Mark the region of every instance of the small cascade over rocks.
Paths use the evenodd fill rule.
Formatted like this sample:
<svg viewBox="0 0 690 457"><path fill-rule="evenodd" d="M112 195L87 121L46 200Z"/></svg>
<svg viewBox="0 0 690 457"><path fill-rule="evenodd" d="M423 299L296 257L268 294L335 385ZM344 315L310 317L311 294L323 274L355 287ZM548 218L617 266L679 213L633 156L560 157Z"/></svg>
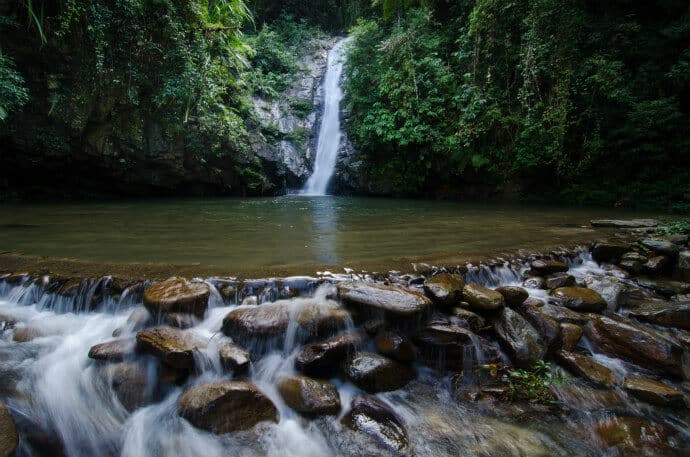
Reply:
<svg viewBox="0 0 690 457"><path fill-rule="evenodd" d="M304 277L243 280L224 278L138 282L114 278L76 279L27 274L7 274L0 277L0 409L0 436L20 437L15 456L34 457L64 455L69 457L167 455L331 457L349 456L628 455L632 442L636 455L686 456L690 442L687 381L690 377L689 287L670 271L642 279L626 271L622 254L612 263L596 263L587 248L451 268L421 267L411 274L368 275L353 272ZM649 257L647 245L662 249L662 243L640 244L638 239L627 242L627 251ZM575 291L545 288L565 273ZM676 251L664 246L671 265L688 248L682 242ZM615 283L621 290L603 299L601 283Z"/></svg>

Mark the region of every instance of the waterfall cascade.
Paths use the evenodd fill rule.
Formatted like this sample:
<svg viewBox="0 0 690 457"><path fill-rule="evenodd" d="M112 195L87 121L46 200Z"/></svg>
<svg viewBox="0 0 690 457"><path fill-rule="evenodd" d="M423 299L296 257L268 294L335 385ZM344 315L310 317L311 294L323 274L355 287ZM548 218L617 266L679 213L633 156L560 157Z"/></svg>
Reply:
<svg viewBox="0 0 690 457"><path fill-rule="evenodd" d="M344 38L336 43L329 53L327 70L324 85L324 110L320 125L316 156L312 175L310 176L301 192L304 195L320 196L326 195L328 184L334 172L341 136L339 110L343 94L340 83L343 67L343 51L349 38Z"/></svg>

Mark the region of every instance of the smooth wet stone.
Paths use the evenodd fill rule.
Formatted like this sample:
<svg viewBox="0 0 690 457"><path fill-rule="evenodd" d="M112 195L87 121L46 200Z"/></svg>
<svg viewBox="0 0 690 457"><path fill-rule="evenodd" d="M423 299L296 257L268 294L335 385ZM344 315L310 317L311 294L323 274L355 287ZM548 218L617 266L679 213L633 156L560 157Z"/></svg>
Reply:
<svg viewBox="0 0 690 457"><path fill-rule="evenodd" d="M678 281L662 279L658 278L654 279L648 278L637 278L637 282L640 286L648 288L664 296L669 297L676 295L681 295L690 293L690 283L687 283Z"/></svg>
<svg viewBox="0 0 690 457"><path fill-rule="evenodd" d="M295 368L300 371L309 376L318 377L328 377L334 374L338 369L342 361L355 351L356 346L362 342L362 335L358 333L350 333L348 334L340 335L317 343L306 346L297 356L295 360Z"/></svg>
<svg viewBox="0 0 690 457"><path fill-rule="evenodd" d="M595 220L591 220L590 222L592 226L597 227L624 228L651 228L656 227L660 224L657 220L653 219L632 219L628 220L606 219L599 219Z"/></svg>
<svg viewBox="0 0 690 457"><path fill-rule="evenodd" d="M409 446L409 441L407 432L401 419L382 402L374 397L366 396L357 396L352 399L349 410L344 416L341 421L344 425L353 430L366 434L390 451L397 452L404 452Z"/></svg>
<svg viewBox="0 0 690 457"><path fill-rule="evenodd" d="M456 371L462 370L465 366L465 359L468 354L476 358L475 351L481 351L484 358L493 361L498 355L494 348L487 342L467 329L450 323L433 323L421 329L414 337L414 341L420 349L420 357L425 364L441 371L451 370Z"/></svg>
<svg viewBox="0 0 690 457"><path fill-rule="evenodd" d="M525 279L523 282L523 286L526 288L531 289L543 289L545 286L545 279L541 277L537 276L536 276Z"/></svg>
<svg viewBox="0 0 690 457"><path fill-rule="evenodd" d="M652 422L643 418L630 416L619 416L612 418L603 419L593 424L593 430L604 445L610 448L617 448L619 453L615 455L629 456L650 456L658 457L662 455L669 455L678 434L676 430L668 425Z"/></svg>
<svg viewBox="0 0 690 457"><path fill-rule="evenodd" d="M646 248L658 254L667 255L673 257L677 255L679 251L679 247L674 243L668 240L648 238L641 241L640 244Z"/></svg>
<svg viewBox="0 0 690 457"><path fill-rule="evenodd" d="M643 271L650 275L660 275L664 273L668 270L672 263L671 259L668 256L663 255L651 257L643 266Z"/></svg>
<svg viewBox="0 0 690 457"><path fill-rule="evenodd" d="M515 310L536 329L543 342L546 344L548 352L551 353L561 348L562 344L561 329L559 322L541 311L541 307L535 306L531 304L524 304Z"/></svg>
<svg viewBox="0 0 690 457"><path fill-rule="evenodd" d="M261 422L278 422L278 412L274 404L252 383L245 381L219 381L199 384L191 387L182 393L178 400L178 414L196 427L217 434L223 434L249 429Z"/></svg>
<svg viewBox="0 0 690 457"><path fill-rule="evenodd" d="M544 285L546 289L554 289L562 287L570 287L575 286L576 282L575 277L566 273L559 273L550 275L545 278Z"/></svg>
<svg viewBox="0 0 690 457"><path fill-rule="evenodd" d="M219 348L219 355L222 366L227 370L232 371L235 375L242 374L247 372L251 363L250 353L240 346L233 343L222 343Z"/></svg>
<svg viewBox="0 0 690 457"><path fill-rule="evenodd" d="M431 305L431 300L421 293L413 290L395 287L378 285L360 282L338 284L338 293L340 298L347 303L376 309L400 316L413 316L427 311Z"/></svg>
<svg viewBox="0 0 690 457"><path fill-rule="evenodd" d="M648 301L638 305L629 311L629 316L641 321L647 322L651 324L690 330L690 303L669 302L657 301Z"/></svg>
<svg viewBox="0 0 690 457"><path fill-rule="evenodd" d="M19 438L13 417L12 416L4 403L0 402L0 457L9 457L14 454L19 442Z"/></svg>
<svg viewBox="0 0 690 457"><path fill-rule="evenodd" d="M194 353L200 349L205 347L206 343L189 333L182 330L170 327L161 326L150 329L143 330L137 333L136 337L137 343L137 350L151 354L172 367L177 368L194 368L195 364Z"/></svg>
<svg viewBox="0 0 690 457"><path fill-rule="evenodd" d="M547 260L536 260L531 262L530 266L532 274L543 277L556 273L563 272L567 272L569 268L565 263L559 261Z"/></svg>
<svg viewBox="0 0 690 457"><path fill-rule="evenodd" d="M607 307L607 303L599 293L591 289L580 287L563 287L552 291L552 296L558 299L562 305L573 310L583 312L600 312Z"/></svg>
<svg viewBox="0 0 690 457"><path fill-rule="evenodd" d="M583 326L591 319L588 315L577 312L566 307L548 304L546 304L539 308L543 313L553 318L560 323L571 323Z"/></svg>
<svg viewBox="0 0 690 457"><path fill-rule="evenodd" d="M24 327L19 327L14 329L13 337L13 341L20 343L29 342L42 337L49 336L50 334L47 330L40 328L28 326Z"/></svg>
<svg viewBox="0 0 690 457"><path fill-rule="evenodd" d="M607 276L605 277L587 277L585 281L588 288L598 293L606 302L606 309L612 312L616 311L620 306L621 298L627 289L627 285L617 278Z"/></svg>
<svg viewBox="0 0 690 457"><path fill-rule="evenodd" d="M165 313L162 318L162 320L165 324L181 329L186 329L191 328L197 325L200 320L192 314L180 313Z"/></svg>
<svg viewBox="0 0 690 457"><path fill-rule="evenodd" d="M441 306L449 307L458 304L462 299L463 290L465 283L462 277L456 274L440 273L425 281L424 285L424 289L427 295L435 303Z"/></svg>
<svg viewBox="0 0 690 457"><path fill-rule="evenodd" d="M125 338L98 344L93 346L92 346L88 354L89 358L97 360L110 361L121 361L130 356L133 355L136 345L135 339L131 338Z"/></svg>
<svg viewBox="0 0 690 457"><path fill-rule="evenodd" d="M504 298L506 305L512 308L519 306L529 297L529 294L524 288L516 286L502 286L495 289L495 291L501 294Z"/></svg>
<svg viewBox="0 0 690 457"><path fill-rule="evenodd" d="M349 380L362 389L371 393L397 390L403 387L417 376L414 369L408 366L391 359L378 354L365 352L356 353L353 358L345 363L344 370Z"/></svg>
<svg viewBox="0 0 690 457"><path fill-rule="evenodd" d="M592 319L584 328L585 334L595 348L609 355L632 361L648 369L659 371L675 376L682 376L682 366L683 348L676 342L659 332L635 324L631 320L618 317L614 318L592 315Z"/></svg>
<svg viewBox="0 0 690 457"><path fill-rule="evenodd" d="M582 328L578 325L570 323L561 323L560 325L562 340L562 350L572 352L578 344L583 334Z"/></svg>
<svg viewBox="0 0 690 457"><path fill-rule="evenodd" d="M113 391L115 395L125 409L131 412L151 402L153 397L154 386L153 386L149 375L149 371L146 365L138 362L121 362L103 365L99 370L99 376Z"/></svg>
<svg viewBox="0 0 690 457"><path fill-rule="evenodd" d="M299 413L309 416L316 415L336 415L340 412L341 406L339 394L336 386L327 381L315 379L303 376L288 376L283 378L278 382L277 387L280 394L283 399L288 406Z"/></svg>
<svg viewBox="0 0 690 457"><path fill-rule="evenodd" d="M385 332L378 335L375 340L376 348L381 354L403 363L409 363L414 361L416 357L416 351L414 346L406 336L393 332Z"/></svg>
<svg viewBox="0 0 690 457"><path fill-rule="evenodd" d="M505 304L505 300L502 294L494 290L475 284L467 284L463 290L463 296L472 311L482 312L500 310Z"/></svg>
<svg viewBox="0 0 690 457"><path fill-rule="evenodd" d="M628 393L646 402L660 406L684 406L684 398L682 392L672 387L658 381L647 378L636 376L629 376L624 379L623 387Z"/></svg>
<svg viewBox="0 0 690 457"><path fill-rule="evenodd" d="M630 245L625 243L606 241L601 241L594 244L591 253L593 260L599 263L616 263L621 260L625 253L630 250Z"/></svg>
<svg viewBox="0 0 690 457"><path fill-rule="evenodd" d="M509 308L504 308L498 316L493 319L494 330L499 340L509 355L516 366L525 367L530 367L539 360L543 359L547 351L546 345L535 328L518 313Z"/></svg>
<svg viewBox="0 0 690 457"><path fill-rule="evenodd" d="M202 319L207 308L210 294L210 288L206 283L200 282L191 282L183 278L171 278L165 281L148 286L145 290L143 296L143 301L144 305L152 314L176 312L193 314Z"/></svg>
<svg viewBox="0 0 690 457"><path fill-rule="evenodd" d="M466 328L476 333L486 327L486 321L480 315L461 307L454 307L451 309L452 321L454 324L464 328Z"/></svg>
<svg viewBox="0 0 690 457"><path fill-rule="evenodd" d="M593 383L608 387L615 385L615 378L612 370L586 356L577 353L564 351L559 351L556 358L559 364L572 373Z"/></svg>
<svg viewBox="0 0 690 457"><path fill-rule="evenodd" d="M127 319L125 326L116 329L113 333L112 337L117 337L126 331L138 331L152 324L153 320L149 311L144 306L140 306L133 309Z"/></svg>

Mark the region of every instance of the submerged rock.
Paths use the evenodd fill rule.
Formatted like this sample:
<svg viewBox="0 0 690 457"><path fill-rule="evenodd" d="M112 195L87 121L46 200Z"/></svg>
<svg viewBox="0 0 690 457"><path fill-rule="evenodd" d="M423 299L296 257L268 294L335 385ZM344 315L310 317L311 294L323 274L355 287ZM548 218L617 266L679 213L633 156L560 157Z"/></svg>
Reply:
<svg viewBox="0 0 690 457"><path fill-rule="evenodd" d="M9 457L14 454L19 442L19 439L14 420L13 420L12 416L4 403L0 402L0 457Z"/></svg>
<svg viewBox="0 0 690 457"><path fill-rule="evenodd" d="M686 330L690 330L690 303L667 302L657 301L646 301L629 311L629 316L642 321L658 325L669 327L674 327Z"/></svg>
<svg viewBox="0 0 690 457"><path fill-rule="evenodd" d="M359 352L345 364L344 370L349 380L362 389L371 393L397 390L403 387L413 379L415 378L416 374L413 368L378 354L365 352Z"/></svg>
<svg viewBox="0 0 690 457"><path fill-rule="evenodd" d="M281 379L278 383L277 387L280 394L287 405L292 409L304 415L336 415L340 412L341 406L339 394L337 388L330 382L302 376L288 376Z"/></svg>
<svg viewBox="0 0 690 457"><path fill-rule="evenodd" d="M442 273L436 275L424 282L424 288L428 296L437 304L443 306L452 306L462 301L463 288L465 284L463 279L460 275L454 274Z"/></svg>
<svg viewBox="0 0 690 457"><path fill-rule="evenodd" d="M569 268L565 263L559 261L547 260L536 260L530 263L531 270L534 275L542 277L557 273L563 272L567 272Z"/></svg>
<svg viewBox="0 0 690 457"><path fill-rule="evenodd" d="M424 294L412 290L395 287L370 284L361 282L338 284L338 292L341 299L348 303L360 306L369 307L396 315L403 316L413 316L427 311L431 305L431 301Z"/></svg>
<svg viewBox="0 0 690 457"><path fill-rule="evenodd" d="M467 284L463 290L463 295L465 300L473 311L494 311L503 307L505 303L505 299L501 293L476 284Z"/></svg>
<svg viewBox="0 0 690 457"><path fill-rule="evenodd" d="M560 364L574 374L596 384L609 387L615 384L615 378L611 370L588 357L577 353L562 351L557 352L557 359Z"/></svg>
<svg viewBox="0 0 690 457"><path fill-rule="evenodd" d="M320 377L328 377L334 374L337 370L341 362L354 352L356 347L362 340L362 336L357 333L351 333L334 337L321 342L306 346L297 356L295 360L295 368L309 376Z"/></svg>
<svg viewBox="0 0 690 457"><path fill-rule="evenodd" d="M163 362L172 367L177 368L195 368L194 352L206 346L206 343L200 340L193 335L182 330L169 327L160 326L138 332L136 336L138 350L149 353L158 358Z"/></svg>
<svg viewBox="0 0 690 457"><path fill-rule="evenodd" d="M249 368L251 361L249 352L237 345L229 342L220 345L219 352L220 361L224 368L232 371L236 375L246 373Z"/></svg>
<svg viewBox="0 0 690 457"><path fill-rule="evenodd" d="M186 329L191 328L198 324L199 320L198 318L191 314L181 313L165 313L163 316L163 322L170 326L182 329Z"/></svg>
<svg viewBox="0 0 690 457"><path fill-rule="evenodd" d="M623 387L628 393L644 401L661 406L684 406L683 393L676 389L663 383L650 379L637 376L629 376L624 379Z"/></svg>
<svg viewBox="0 0 690 457"><path fill-rule="evenodd" d="M520 287L516 286L502 286L495 289L495 291L500 293L504 298L505 302L509 307L513 308L521 305L529 297L529 293L524 289Z"/></svg>
<svg viewBox="0 0 690 457"><path fill-rule="evenodd" d="M484 340L467 329L448 323L430 323L414 336L414 340L421 350L421 358L428 365L441 371L450 370L459 371L464 369L467 354L476 359L480 357L493 361L497 356L496 351ZM475 351L480 353L478 357Z"/></svg>
<svg viewBox="0 0 690 457"><path fill-rule="evenodd" d="M509 308L504 308L498 316L493 320L494 328L497 336L509 354L515 365L523 367L530 367L536 362L543 359L546 354L546 346L536 329L532 325L516 312Z"/></svg>
<svg viewBox="0 0 690 457"><path fill-rule="evenodd" d="M358 396L354 397L350 405L350 410L346 413L341 422L350 429L361 432L368 435L378 443L391 451L398 452L403 452L409 447L409 440L404 426L400 418L383 403L374 397L366 396Z"/></svg>
<svg viewBox="0 0 690 457"><path fill-rule="evenodd" d="M618 448L624 456L659 456L661 452L668 453L675 445L675 439L678 434L676 430L667 425L651 422L643 418L628 416L618 416L613 418L601 420L594 424L594 431L605 446Z"/></svg>
<svg viewBox="0 0 690 457"><path fill-rule="evenodd" d="M136 341L132 338L125 338L98 344L93 346L88 353L88 357L92 359L98 360L121 361L133 354L136 346Z"/></svg>
<svg viewBox="0 0 690 457"><path fill-rule="evenodd" d="M143 299L144 306L153 314L162 313L176 312L193 314L200 318L204 316L207 307L210 294L210 288L206 283L200 282L190 282L183 278L171 278L165 281L148 286L144 292Z"/></svg>
<svg viewBox="0 0 690 457"><path fill-rule="evenodd" d="M607 307L607 303L599 293L591 289L580 287L564 287L553 290L552 295L558 299L566 307L577 311L586 312L599 312L603 310Z"/></svg>
<svg viewBox="0 0 690 457"><path fill-rule="evenodd" d="M137 362L123 362L104 365L100 368L99 375L103 381L107 383L113 391L115 395L125 409L131 412L149 403L152 399L154 387L151 382L148 367L144 364Z"/></svg>
<svg viewBox="0 0 690 457"><path fill-rule="evenodd" d="M413 362L415 360L416 356L415 348L408 338L402 335L392 332L386 332L378 335L375 341L377 350L382 354L400 362L407 363Z"/></svg>
<svg viewBox="0 0 690 457"><path fill-rule="evenodd" d="M217 381L219 382L204 383L191 387L182 393L178 400L178 414L196 427L217 434L222 434L249 429L261 422L278 422L278 411L272 402L252 383L245 381Z"/></svg>

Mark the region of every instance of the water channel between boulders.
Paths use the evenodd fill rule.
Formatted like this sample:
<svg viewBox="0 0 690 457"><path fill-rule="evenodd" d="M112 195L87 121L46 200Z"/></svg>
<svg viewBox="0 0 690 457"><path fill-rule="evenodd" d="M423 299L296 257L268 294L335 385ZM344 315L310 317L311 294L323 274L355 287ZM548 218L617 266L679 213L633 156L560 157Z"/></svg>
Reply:
<svg viewBox="0 0 690 457"><path fill-rule="evenodd" d="M428 266L414 273L365 274L355 272L249 280L221 277L137 281L110 276L94 279L37 273L8 273L0 276L0 456L167 456L602 456L682 456L690 453L690 384L690 256L687 236L658 236L653 227L598 232L605 239L579 247L450 268Z"/></svg>

